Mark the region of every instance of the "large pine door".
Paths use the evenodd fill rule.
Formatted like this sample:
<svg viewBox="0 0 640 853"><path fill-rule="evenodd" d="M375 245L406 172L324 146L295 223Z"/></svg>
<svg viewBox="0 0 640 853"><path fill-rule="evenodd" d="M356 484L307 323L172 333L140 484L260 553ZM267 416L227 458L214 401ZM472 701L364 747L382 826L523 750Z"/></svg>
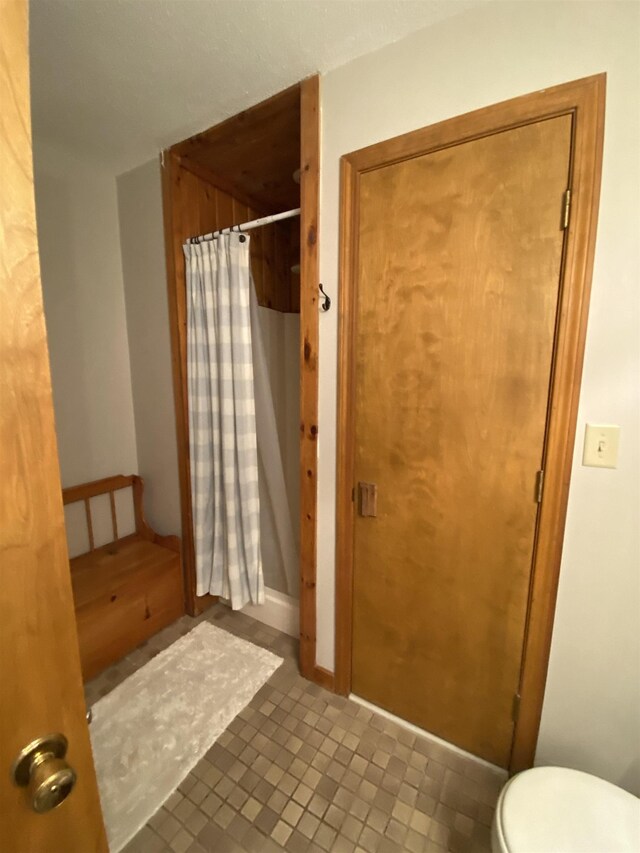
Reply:
<svg viewBox="0 0 640 853"><path fill-rule="evenodd" d="M28 7L22 0L0 1L0 319L0 641L0 850L7 853L106 853L107 849L86 718L64 522L38 257L33 187L27 41ZM77 781L66 799L50 811L34 811L35 788L18 787L13 780L13 765L20 752L35 741L57 732L68 738L67 762L77 775ZM55 776L54 762L44 759L39 765L40 795L45 787L51 795L49 805L69 789L68 781Z"/></svg>
<svg viewBox="0 0 640 853"><path fill-rule="evenodd" d="M356 259L355 372L355 480L377 485L376 516L356 516L354 537L352 692L496 764L507 766L512 742L514 697L518 690L537 516L536 475L542 463L563 249L562 200L568 184L573 119L565 115L497 133L364 173L359 178Z"/></svg>

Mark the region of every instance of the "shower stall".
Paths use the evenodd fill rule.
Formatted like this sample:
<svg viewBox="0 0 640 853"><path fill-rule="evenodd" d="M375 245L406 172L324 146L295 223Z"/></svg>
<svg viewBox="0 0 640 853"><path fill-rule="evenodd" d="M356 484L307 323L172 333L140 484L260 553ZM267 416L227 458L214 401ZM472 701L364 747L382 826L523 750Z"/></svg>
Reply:
<svg viewBox="0 0 640 853"><path fill-rule="evenodd" d="M248 230L251 277L255 295L251 319L260 514L260 545L264 583L264 604L246 606L250 615L294 636L302 635L301 656L309 673L315 665L315 644L310 632L302 632L300 623L313 609L315 594L315 532L317 421L317 260L314 272L301 253L301 231L309 227L310 210L301 199L301 93L306 81L163 152L164 211L181 488L186 605L188 612L199 613L208 606L212 596L196 594L194 524L189 453L189 416L186 327L188 313L183 245L192 238L212 239L214 232ZM317 163L312 173L304 168L302 181L311 180L317 193ZM312 215L315 230L317 194ZM310 287L309 269L316 278Z"/></svg>

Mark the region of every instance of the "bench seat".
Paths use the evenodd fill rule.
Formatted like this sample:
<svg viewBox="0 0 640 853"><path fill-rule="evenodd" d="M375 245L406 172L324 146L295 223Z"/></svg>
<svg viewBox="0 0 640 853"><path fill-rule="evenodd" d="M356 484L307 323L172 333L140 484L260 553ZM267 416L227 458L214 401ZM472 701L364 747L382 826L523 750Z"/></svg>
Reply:
<svg viewBox="0 0 640 853"><path fill-rule="evenodd" d="M95 548L70 560L70 564L83 678L88 681L184 614L183 583L179 538L158 536L146 525L141 510L142 481L131 476L136 506L136 533ZM85 484L96 495L96 484ZM75 496L69 489L64 502ZM111 479L99 483L111 485Z"/></svg>

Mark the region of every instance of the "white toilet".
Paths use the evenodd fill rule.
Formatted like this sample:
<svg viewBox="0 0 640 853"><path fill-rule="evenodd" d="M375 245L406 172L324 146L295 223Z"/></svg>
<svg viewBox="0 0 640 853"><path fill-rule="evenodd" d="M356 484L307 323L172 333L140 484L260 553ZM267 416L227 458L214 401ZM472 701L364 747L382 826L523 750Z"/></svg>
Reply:
<svg viewBox="0 0 640 853"><path fill-rule="evenodd" d="M522 772L511 779L502 790L497 804L492 831L492 853L628 853L640 852L640 799L604 780L580 771L555 767L539 767Z"/></svg>

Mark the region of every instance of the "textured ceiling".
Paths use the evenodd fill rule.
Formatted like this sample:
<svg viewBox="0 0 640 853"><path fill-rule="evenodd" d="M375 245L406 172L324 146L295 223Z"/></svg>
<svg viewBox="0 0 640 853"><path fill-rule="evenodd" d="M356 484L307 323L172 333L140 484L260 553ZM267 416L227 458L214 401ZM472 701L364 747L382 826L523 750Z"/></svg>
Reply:
<svg viewBox="0 0 640 853"><path fill-rule="evenodd" d="M117 170L128 169L152 157L160 149L208 127L315 72L324 72L477 4L477 0L215 0L31 0L31 48L33 124L35 138L99 159Z"/></svg>

